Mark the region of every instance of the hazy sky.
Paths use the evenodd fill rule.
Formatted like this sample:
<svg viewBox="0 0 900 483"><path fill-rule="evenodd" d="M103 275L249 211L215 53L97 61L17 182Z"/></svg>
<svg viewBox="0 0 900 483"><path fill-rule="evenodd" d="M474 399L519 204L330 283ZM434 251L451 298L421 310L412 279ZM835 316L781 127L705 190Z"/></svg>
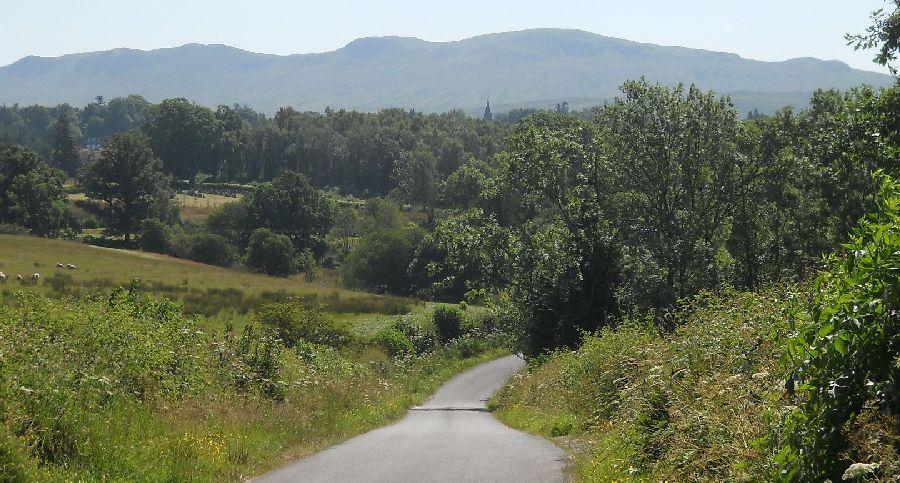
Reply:
<svg viewBox="0 0 900 483"><path fill-rule="evenodd" d="M456 40L486 33L541 27L573 28L636 41L733 52L747 58L772 61L805 56L841 60L857 68L885 71L871 62L872 52L855 52L843 41L843 33L862 32L869 23L869 12L888 4L883 0L536 0L445 0L438 2L423 0L330 0L318 1L288 0L102 0L82 1L62 0L2 1L3 26L0 30L0 65L5 65L27 55L54 56L70 53L124 47L147 49L176 46L191 42L229 44L249 51L282 54L336 50L355 38L380 35L412 36L431 41Z"/></svg>

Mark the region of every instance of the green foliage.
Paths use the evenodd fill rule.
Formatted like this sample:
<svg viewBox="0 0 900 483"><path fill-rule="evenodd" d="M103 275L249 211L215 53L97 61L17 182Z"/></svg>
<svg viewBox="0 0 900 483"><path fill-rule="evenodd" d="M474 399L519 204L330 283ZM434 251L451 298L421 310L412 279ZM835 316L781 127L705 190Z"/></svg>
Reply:
<svg viewBox="0 0 900 483"><path fill-rule="evenodd" d="M286 276L292 272L294 259L294 249L288 236L276 234L265 228L259 228L252 233L248 244L246 258L246 265L250 268L274 276Z"/></svg>
<svg viewBox="0 0 900 483"><path fill-rule="evenodd" d="M182 317L176 304L139 299L134 292L119 289L107 296L73 304L48 301L31 295L19 295L16 308L0 308L4 322L0 327L0 350L5 355L0 364L0 392L2 451L6 455L27 448L32 458L44 464L63 464L87 455L90 442L86 436L85 417L90 412L100 413L123 400L177 399L204 391L209 375L204 343L197 335L193 321Z"/></svg>
<svg viewBox="0 0 900 483"><path fill-rule="evenodd" d="M186 258L197 262L220 266L228 267L234 264L237 254L236 248L232 245L223 237L215 234L207 233L199 233L192 237L189 248L186 253Z"/></svg>
<svg viewBox="0 0 900 483"><path fill-rule="evenodd" d="M65 192L63 186L65 178L63 173L46 165L37 153L18 146L0 146L0 222L23 226L35 234L45 236L58 234L66 224Z"/></svg>
<svg viewBox="0 0 900 483"><path fill-rule="evenodd" d="M360 288L379 293L388 292L400 295L405 295L414 292L413 280L408 270L415 254L416 248L423 236L423 231L415 226L394 231L378 230L366 236L350 251L344 263L343 270L344 283L349 287Z"/></svg>
<svg viewBox="0 0 900 483"><path fill-rule="evenodd" d="M206 221L206 227L211 233L222 236L235 246L242 250L246 248L251 234L253 230L252 225L250 208L246 203L240 202L234 203L226 203L215 209L210 213Z"/></svg>
<svg viewBox="0 0 900 483"><path fill-rule="evenodd" d="M388 353L391 357L405 356L415 354L416 350L410 339L402 332L396 328L392 327L387 327L377 332L373 337L373 341Z"/></svg>
<svg viewBox="0 0 900 483"><path fill-rule="evenodd" d="M816 280L810 320L802 323L788 345L785 361L793 371L789 384L799 383L801 402L788 421L786 430L791 436L779 457L786 479L808 480L839 477L852 461L847 461L848 427L868 407L897 414L900 409L900 393L896 387L900 376L900 316L900 272L900 183L885 176L877 213L867 217L853 233L842 254L830 256L827 261L828 269Z"/></svg>
<svg viewBox="0 0 900 483"><path fill-rule="evenodd" d="M486 162L471 158L446 178L441 185L440 192L440 198L443 205L465 209L471 208L481 201L482 193L486 190L487 179L492 170Z"/></svg>
<svg viewBox="0 0 900 483"><path fill-rule="evenodd" d="M461 336L464 332L465 318L460 310L452 306L441 305L436 308L433 314L432 318L439 340L446 342Z"/></svg>
<svg viewBox="0 0 900 483"><path fill-rule="evenodd" d="M294 171L287 171L277 176L273 181L261 184L253 193L246 196L242 201L247 203L250 219L256 228L266 228L277 234L287 236L293 244L294 249L310 248L315 249L320 248L332 223L332 210L329 200L321 193L312 188L307 177Z"/></svg>
<svg viewBox="0 0 900 483"><path fill-rule="evenodd" d="M79 161L78 145L77 141L78 135L77 128L71 108L62 109L62 110L53 127L53 142L50 153L50 159L56 166L72 176L78 167Z"/></svg>
<svg viewBox="0 0 900 483"><path fill-rule="evenodd" d="M887 66L894 75L898 74L897 68L891 64L897 57L900 47L900 1L892 0L894 11L889 13L880 8L871 15L872 25L866 28L866 34L847 34L845 37L849 45L853 45L856 50L877 48L877 53L873 61L883 66Z"/></svg>
<svg viewBox="0 0 900 483"><path fill-rule="evenodd" d="M526 319L528 336L524 350L531 355L549 348L578 345L581 330L592 330L611 324L618 310L614 292L620 277L618 248L613 229L608 222L610 202L610 167L598 151L601 145L595 129L585 121L558 114L536 114L519 124L510 140L510 155L502 158L497 189L517 194L518 211L507 231L505 243L500 243L499 260L509 257L509 263L495 262L490 265L505 268L511 289L510 298Z"/></svg>
<svg viewBox="0 0 900 483"><path fill-rule="evenodd" d="M779 363L783 340L791 331L792 320L803 307L802 288L790 286L770 286L756 293L732 293L721 296L702 294L666 317L678 319L673 333L660 333L656 327L662 322L651 319L626 320L617 329L607 328L586 336L578 350L558 350L531 359L525 372L516 376L492 403L499 418L512 426L549 436L566 434L565 443L583 450L575 452L575 477L583 481L707 481L771 481L778 478L773 458L786 433L781 426L786 395L783 385L784 370Z"/></svg>
<svg viewBox="0 0 900 483"><path fill-rule="evenodd" d="M155 217L165 222L170 222L177 219L177 209L172 201L172 192L168 185L168 178L163 175L161 162L155 158L146 138L142 134L135 132L128 132L107 139L101 152L100 159L84 168L79 175L79 182L83 186L88 197L105 202L112 222L106 227L109 232L123 234L126 242L142 220Z"/></svg>
<svg viewBox="0 0 900 483"><path fill-rule="evenodd" d="M360 214L361 218L362 229L364 233L373 233L377 231L397 231L407 226L408 222L406 218L402 213L399 204L395 201L388 198L375 197L367 200Z"/></svg>
<svg viewBox="0 0 900 483"><path fill-rule="evenodd" d="M402 333L413 345L416 354L423 354L432 351L437 345L437 341L435 335L432 331L425 330L421 325L413 321L408 317L402 317L393 324L392 328Z"/></svg>
<svg viewBox="0 0 900 483"><path fill-rule="evenodd" d="M236 360L231 363L231 370L234 376L234 383L239 390L245 391L251 388L258 388L261 394L276 401L283 401L285 397L285 386L279 379L282 371L282 364L281 360L284 343L277 333L260 333L254 330L252 324L245 327L241 338L234 344L233 351ZM220 361L224 360L225 355L220 349Z"/></svg>
<svg viewBox="0 0 900 483"><path fill-rule="evenodd" d="M265 305L256 315L255 320L264 326L273 329L287 347L294 347L301 339L307 342L334 347L342 347L353 341L353 336L347 323L325 315L320 308L308 308L297 300L284 303Z"/></svg>
<svg viewBox="0 0 900 483"><path fill-rule="evenodd" d="M142 221L140 227L140 231L138 239L138 244L141 250L146 251L166 254L172 252L172 247L168 227L161 221L155 218L151 218Z"/></svg>
<svg viewBox="0 0 900 483"><path fill-rule="evenodd" d="M153 151L162 161L162 165L167 173L174 175L178 179L187 179L192 181L200 171L207 171L214 167L214 161L217 154L215 148L218 133L220 126L212 110L189 101L183 98L165 100L149 109L146 123L143 127Z"/></svg>
<svg viewBox="0 0 900 483"><path fill-rule="evenodd" d="M610 218L623 220L617 224L627 245L645 247L656 265L663 270L663 285L655 288L661 292L663 300L671 304L680 297L691 295L701 288L714 285L720 277L716 256L724 240L725 221L735 210L735 202L744 196L747 158L738 151L742 125L729 98L702 91L697 86L669 88L659 85L652 85L643 80L625 82L621 89L624 96L598 110L595 117L608 151L613 170L613 185L621 188L613 197L615 208Z"/></svg>
<svg viewBox="0 0 900 483"><path fill-rule="evenodd" d="M138 283L129 290L117 289L110 293L94 293L82 299L51 300L30 294L20 294L13 305L0 305L0 450L0 478L4 481L231 481L258 474L282 461L286 451L311 452L400 418L409 406L420 402L442 382L463 368L497 355L496 351L463 361L456 351L442 349L421 357L386 358L379 347L336 349L299 340L293 350L286 350L278 334L251 325L238 337L231 331L206 333L174 303L140 297ZM379 371L371 369L377 360Z"/></svg>

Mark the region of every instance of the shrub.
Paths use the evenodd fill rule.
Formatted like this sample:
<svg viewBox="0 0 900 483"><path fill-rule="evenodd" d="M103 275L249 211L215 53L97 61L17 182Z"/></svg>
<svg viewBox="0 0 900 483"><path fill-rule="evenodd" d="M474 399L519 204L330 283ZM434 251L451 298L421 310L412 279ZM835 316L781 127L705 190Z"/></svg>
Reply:
<svg viewBox="0 0 900 483"><path fill-rule="evenodd" d="M348 255L344 264L344 281L350 287L364 289L380 293L385 292L404 295L412 291L412 279L408 272L408 268L414 257L416 247L422 239L422 231L417 228L406 228L392 231L378 230L365 237Z"/></svg>
<svg viewBox="0 0 900 483"><path fill-rule="evenodd" d="M412 354L416 353L414 345L407 336L396 328L388 327L381 330L374 335L374 342L382 348L393 357Z"/></svg>
<svg viewBox="0 0 900 483"><path fill-rule="evenodd" d="M276 234L266 228L261 228L254 231L249 240L246 257L246 263L249 268L274 276L286 276L292 272L293 266L293 245L287 236Z"/></svg>
<svg viewBox="0 0 900 483"><path fill-rule="evenodd" d="M89 216L81 224L83 229L96 229L100 227L99 222L94 216Z"/></svg>
<svg viewBox="0 0 900 483"><path fill-rule="evenodd" d="M172 249L168 228L159 219L151 218L151 219L142 220L138 237L138 244L141 250L149 252L164 253L171 253ZM96 227L96 220L94 219L95 229ZM83 228L88 228L86 223Z"/></svg>
<svg viewBox="0 0 900 483"><path fill-rule="evenodd" d="M443 343L461 336L463 332L464 318L462 312L455 308L448 306L438 306L433 315L433 320L438 337Z"/></svg>
<svg viewBox="0 0 900 483"><path fill-rule="evenodd" d="M31 232L25 227L20 225L8 223L0 223L0 234L15 235L26 235Z"/></svg>
<svg viewBox="0 0 900 483"><path fill-rule="evenodd" d="M436 342L434 333L429 331L424 330L421 326L404 317L394 323L393 328L404 334L411 342L417 354L422 354L432 350L436 346Z"/></svg>
<svg viewBox="0 0 900 483"><path fill-rule="evenodd" d="M261 325L273 329L287 347L293 347L301 339L312 343L336 347L345 346L354 339L348 323L336 320L323 314L319 308L307 308L300 301L291 300L285 303L277 303L264 306L257 315L256 319Z"/></svg>
<svg viewBox="0 0 900 483"><path fill-rule="evenodd" d="M202 263L226 267L233 265L236 255L236 248L227 241L224 237L209 233L200 233L192 238L187 253L188 259Z"/></svg>
<svg viewBox="0 0 900 483"><path fill-rule="evenodd" d="M855 231L842 256L832 255L828 260L828 268L816 282L810 322L799 329L798 334L790 341L786 355L794 372L787 385L793 387L795 378L800 383L802 402L789 419L786 432L793 435L779 457L785 475L792 479L808 480L839 479L852 461L845 460L848 443L846 428L867 408L896 415L900 409L900 389L896 386L900 376L900 316L900 216L900 182L885 177L877 214L868 216Z"/></svg>
<svg viewBox="0 0 900 483"><path fill-rule="evenodd" d="M284 382L280 382L279 376L281 371L281 356L283 348L282 342L275 334L260 334L254 331L252 326L246 326L242 336L236 344L235 351L241 363L233 367L235 384L238 388L245 390L252 385L256 386L263 395L277 401L282 401L285 396Z"/></svg>

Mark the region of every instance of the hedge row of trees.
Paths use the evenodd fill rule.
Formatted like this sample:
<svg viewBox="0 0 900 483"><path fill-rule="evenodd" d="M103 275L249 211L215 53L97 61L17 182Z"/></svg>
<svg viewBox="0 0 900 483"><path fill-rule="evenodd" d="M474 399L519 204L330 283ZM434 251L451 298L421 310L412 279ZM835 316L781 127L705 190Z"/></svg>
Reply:
<svg viewBox="0 0 900 483"><path fill-rule="evenodd" d="M694 87L673 89L639 80L625 83L618 100L594 111L591 121L554 113L535 114L518 124L508 142L510 148L488 165L470 168L481 175L467 201L469 209L439 223L417 252L427 259L428 273L438 280L431 289L503 292L530 325L530 351L578 344L581 331L614 324L622 313L664 309L702 290L730 286L750 289L768 281L802 276L817 265L822 255L836 249L859 219L874 208L877 189L872 173L877 169L897 169L896 120L900 105L897 88L879 92L863 87L846 92L818 91L802 113L784 109L773 116L741 122L729 99Z"/></svg>
<svg viewBox="0 0 900 483"><path fill-rule="evenodd" d="M101 98L80 110L64 105L54 107L0 107L0 144L18 144L37 151L59 168L74 176L79 165L93 162L94 155L79 148L89 138L103 139L138 128L146 135L155 157L161 160L163 171L175 179L195 181L200 176L220 181L243 182L268 181L287 170L305 174L316 187L337 187L342 193L368 197L391 195L405 202L432 205L439 203L439 182L470 158L488 159L502 149L509 125L472 119L460 111L430 115L399 109L387 109L374 113L327 109L325 113L301 112L286 107L270 118L243 106L221 106L214 110L183 99L167 99L154 106L137 95L105 101Z"/></svg>

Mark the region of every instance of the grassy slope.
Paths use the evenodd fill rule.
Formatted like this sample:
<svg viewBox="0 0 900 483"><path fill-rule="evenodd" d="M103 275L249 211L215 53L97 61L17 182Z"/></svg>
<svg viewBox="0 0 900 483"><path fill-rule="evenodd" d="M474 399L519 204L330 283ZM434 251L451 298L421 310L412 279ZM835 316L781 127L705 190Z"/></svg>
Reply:
<svg viewBox="0 0 900 483"><path fill-rule="evenodd" d="M697 301L692 314L682 316L683 324L671 335L660 336L654 329L638 325L589 337L580 350L554 353L546 363L518 376L492 403L501 419L512 426L549 437L575 453L577 478L584 481L639 480L719 481L768 480L772 478L771 457L777 446L779 419L785 413L783 375L778 363L781 339L789 332L793 312L802 298L793 287L775 287L757 294L745 293L723 298L712 297Z"/></svg>
<svg viewBox="0 0 900 483"><path fill-rule="evenodd" d="M405 304L418 314L429 307L391 297L352 291L329 285L306 281L300 276L285 278L270 277L207 265L158 254L97 247L75 242L24 236L0 235L0 268L9 278L5 285L0 285L0 302L9 301L16 290L26 290L46 294L53 294L53 278L58 277L64 290L75 294L88 291L92 287L108 288L115 285L128 285L133 278L140 278L147 292L159 294L184 302L188 301L188 308L232 322L240 327L246 319L246 312L267 301L266 294L272 297L285 295L315 297L315 303L330 304L334 310L367 327L366 331L382 326L390 319L389 314L377 314L383 308L389 312ZM36 272L41 273L41 281L36 285L15 283L16 274L28 276ZM77 265L77 270L56 269L56 263Z"/></svg>

